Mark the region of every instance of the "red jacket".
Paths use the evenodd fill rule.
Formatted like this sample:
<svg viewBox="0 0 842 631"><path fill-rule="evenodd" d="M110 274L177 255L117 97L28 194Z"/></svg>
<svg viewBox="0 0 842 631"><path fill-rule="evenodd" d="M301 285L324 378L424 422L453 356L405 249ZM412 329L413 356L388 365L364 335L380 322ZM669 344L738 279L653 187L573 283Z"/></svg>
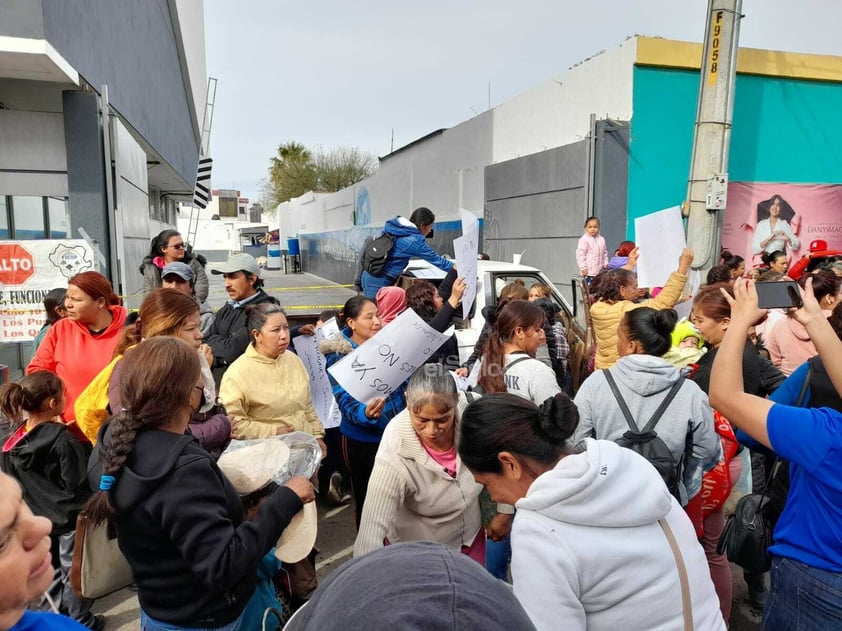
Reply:
<svg viewBox="0 0 842 631"><path fill-rule="evenodd" d="M103 333L95 337L85 325L67 318L61 319L50 328L26 370L26 375L42 369L53 372L63 380L67 389L67 401L63 416L65 421L69 422L75 419L74 405L77 397L107 364L111 361L114 349L119 339L128 312L123 306L111 306L112 322Z"/></svg>

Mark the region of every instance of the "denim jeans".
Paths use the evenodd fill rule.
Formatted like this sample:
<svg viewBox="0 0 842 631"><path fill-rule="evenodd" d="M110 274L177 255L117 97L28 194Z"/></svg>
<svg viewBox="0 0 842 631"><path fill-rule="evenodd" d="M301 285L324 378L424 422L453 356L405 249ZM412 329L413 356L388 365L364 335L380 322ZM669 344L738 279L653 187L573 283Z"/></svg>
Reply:
<svg viewBox="0 0 842 631"><path fill-rule="evenodd" d="M385 277L387 276L375 277L364 270L361 275L361 282L363 289L363 294L367 297L373 300L376 298L377 291L382 287L394 285L395 279Z"/></svg>
<svg viewBox="0 0 842 631"><path fill-rule="evenodd" d="M771 589L763 617L763 631L801 631L838 628L842 620L842 574L819 569L788 558L774 557L771 570Z"/></svg>
<svg viewBox="0 0 842 631"><path fill-rule="evenodd" d="M509 537L497 542L486 538L486 568L494 577L504 581L508 581L508 566L511 555L511 542Z"/></svg>
<svg viewBox="0 0 842 631"><path fill-rule="evenodd" d="M241 631L241 625L243 618L242 614L235 620L227 625L220 627L209 628L205 627L198 628L192 627L182 627L156 620L150 617L141 609L141 631ZM243 628L242 631L248 631Z"/></svg>

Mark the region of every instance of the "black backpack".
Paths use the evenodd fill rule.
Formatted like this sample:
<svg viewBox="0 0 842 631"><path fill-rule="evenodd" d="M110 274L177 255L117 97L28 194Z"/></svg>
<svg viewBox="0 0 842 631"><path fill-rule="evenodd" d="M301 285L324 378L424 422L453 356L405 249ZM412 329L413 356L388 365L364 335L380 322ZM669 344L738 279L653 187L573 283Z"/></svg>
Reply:
<svg viewBox="0 0 842 631"><path fill-rule="evenodd" d="M505 376L506 372L512 367L517 364L532 358L532 357L527 355L522 357L516 358L503 368L502 374ZM470 392L475 393L481 395L486 394L483 388L478 383L477 385L470 387ZM469 397L468 398L469 403L473 401L473 398Z"/></svg>
<svg viewBox="0 0 842 631"><path fill-rule="evenodd" d="M658 436L654 428L682 386L685 380L681 378L677 380L643 429L639 429L609 370L602 371L622 412L630 429L620 438L615 441L619 445L632 450L644 457L652 464L661 476L671 494L680 501L678 478L678 465L668 447Z"/></svg>
<svg viewBox="0 0 842 631"><path fill-rule="evenodd" d="M378 277L383 275L389 253L393 249L395 240L393 236L384 232L378 237L372 240L366 244L363 250L362 265L363 269L373 276Z"/></svg>

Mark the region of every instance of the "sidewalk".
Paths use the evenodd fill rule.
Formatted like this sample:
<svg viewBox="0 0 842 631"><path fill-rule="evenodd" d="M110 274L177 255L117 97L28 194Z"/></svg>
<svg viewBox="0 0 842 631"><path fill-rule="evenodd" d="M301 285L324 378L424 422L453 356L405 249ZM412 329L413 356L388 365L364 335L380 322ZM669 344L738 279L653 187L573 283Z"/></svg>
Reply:
<svg viewBox="0 0 842 631"><path fill-rule="evenodd" d="M264 282L264 290L279 300L291 319L310 319L314 322L320 312L327 309L340 309L346 301L357 293L352 287L344 286L308 273L284 274L282 270L264 270L260 271ZM210 287L208 301L215 310L224 305L228 299L224 286L224 280L221 275L209 273L213 265L209 262L207 270Z"/></svg>

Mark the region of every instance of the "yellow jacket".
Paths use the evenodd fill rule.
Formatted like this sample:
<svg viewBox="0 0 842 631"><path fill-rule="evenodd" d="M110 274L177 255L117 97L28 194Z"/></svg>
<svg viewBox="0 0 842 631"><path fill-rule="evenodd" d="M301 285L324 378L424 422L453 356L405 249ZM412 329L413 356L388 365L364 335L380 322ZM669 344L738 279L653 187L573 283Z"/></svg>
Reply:
<svg viewBox="0 0 842 631"><path fill-rule="evenodd" d="M233 362L225 372L221 383L219 395L232 422L232 434L234 439L254 439L275 436L279 425L286 425L292 430L308 433L318 438L323 438L324 430L312 403L309 376L301 360L291 351L284 352L275 360L261 356L250 343L243 355Z"/></svg>
<svg viewBox="0 0 842 631"><path fill-rule="evenodd" d="M637 303L626 300L611 302L600 300L594 303L590 309L596 344L595 369L611 368L619 359L617 348L618 337L617 329L624 315L628 311L642 307L650 307L657 310L673 308L681 296L683 288L687 281L687 276L675 270L670 276L662 290L655 298L642 301Z"/></svg>

